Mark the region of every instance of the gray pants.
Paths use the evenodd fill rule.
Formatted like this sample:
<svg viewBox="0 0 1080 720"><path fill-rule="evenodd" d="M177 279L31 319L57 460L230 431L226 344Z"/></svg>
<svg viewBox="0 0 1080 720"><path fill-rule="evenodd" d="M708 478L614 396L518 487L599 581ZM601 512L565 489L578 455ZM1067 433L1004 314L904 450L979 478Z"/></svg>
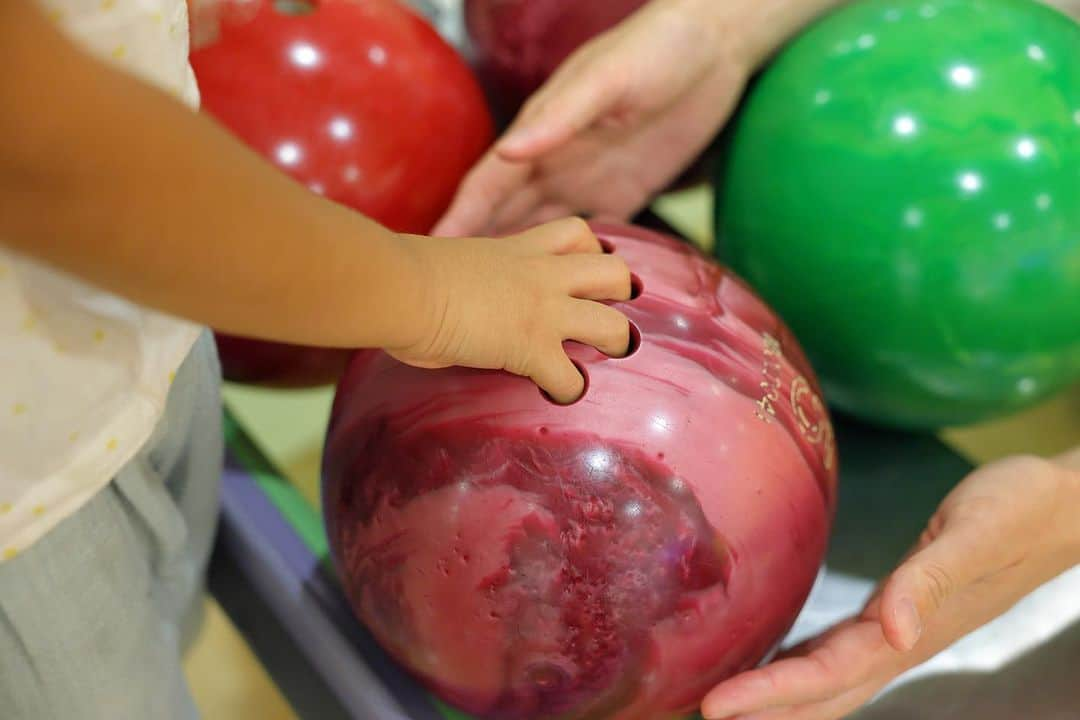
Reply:
<svg viewBox="0 0 1080 720"><path fill-rule="evenodd" d="M0 565L0 716L6 720L189 720L199 717L182 672L181 653L200 621L204 572L213 541L218 509L218 489L223 457L219 368L212 338L208 333L201 338L177 374L164 416L147 445L94 499L13 560Z"/></svg>

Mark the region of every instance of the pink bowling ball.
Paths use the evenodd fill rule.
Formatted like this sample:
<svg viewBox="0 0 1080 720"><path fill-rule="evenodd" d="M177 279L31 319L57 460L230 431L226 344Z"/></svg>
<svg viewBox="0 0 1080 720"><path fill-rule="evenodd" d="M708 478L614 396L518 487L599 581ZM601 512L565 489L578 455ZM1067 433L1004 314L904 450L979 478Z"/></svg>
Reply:
<svg viewBox="0 0 1080 720"><path fill-rule="evenodd" d="M693 248L674 239L632 227L597 225L596 231L643 281L640 297L618 305L635 325L636 348L627 358L609 358L591 348L569 344L569 353L589 379L586 395L571 407L554 406L528 381L498 372L457 369L422 372L374 351L356 355L338 388L324 459L324 508L334 559L353 609L387 651L440 697L479 718L665 720L693 710L713 684L759 663L783 640L807 598L824 557L836 498L836 457L832 428L811 369L787 327L742 282Z"/></svg>

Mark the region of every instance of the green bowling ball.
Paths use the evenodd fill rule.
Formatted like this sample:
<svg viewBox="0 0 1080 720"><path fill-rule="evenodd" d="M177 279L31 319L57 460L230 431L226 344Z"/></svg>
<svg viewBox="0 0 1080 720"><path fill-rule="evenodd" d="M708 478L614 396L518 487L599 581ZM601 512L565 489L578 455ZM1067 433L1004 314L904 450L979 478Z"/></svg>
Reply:
<svg viewBox="0 0 1080 720"><path fill-rule="evenodd" d="M1058 12L1025 0L889 0L852 3L821 20L792 42L757 79L727 133L716 175L717 256L749 281L785 318L807 350L835 408L879 423L918 429L971 424L1021 409L1080 379L1080 26Z"/></svg>

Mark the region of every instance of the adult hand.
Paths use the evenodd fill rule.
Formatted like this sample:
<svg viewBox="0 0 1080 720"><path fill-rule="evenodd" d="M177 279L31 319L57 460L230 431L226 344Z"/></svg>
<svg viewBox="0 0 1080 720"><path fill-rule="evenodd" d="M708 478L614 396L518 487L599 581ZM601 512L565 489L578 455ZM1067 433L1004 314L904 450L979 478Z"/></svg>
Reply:
<svg viewBox="0 0 1080 720"><path fill-rule="evenodd" d="M716 687L705 699L701 708L706 719L771 720L833 720L844 717L871 699L899 674L925 661L964 636L1007 611L1028 593L1080 562L1080 453L1054 461L1020 456L988 465L972 473L946 498L911 553L882 585L860 615L786 653L770 665L737 676Z"/></svg>
<svg viewBox="0 0 1080 720"><path fill-rule="evenodd" d="M840 0L653 0L627 20L578 49L527 103L505 136L481 160L464 181L452 205L434 231L443 236L494 234L577 213L617 220L631 217L681 174L709 144L731 115L751 74L794 33Z"/></svg>
<svg viewBox="0 0 1080 720"><path fill-rule="evenodd" d="M654 0L624 22L578 49L527 103L507 133L470 173L434 234L451 236L498 233L577 213L623 220L632 215L665 187L706 148L735 105L751 69L716 17L719 3L696 0Z"/></svg>

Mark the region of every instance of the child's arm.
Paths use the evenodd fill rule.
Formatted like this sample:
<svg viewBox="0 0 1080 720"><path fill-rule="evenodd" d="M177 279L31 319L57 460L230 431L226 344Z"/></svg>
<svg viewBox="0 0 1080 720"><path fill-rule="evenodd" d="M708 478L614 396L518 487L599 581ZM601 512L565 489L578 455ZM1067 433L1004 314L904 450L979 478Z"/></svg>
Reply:
<svg viewBox="0 0 1080 720"><path fill-rule="evenodd" d="M532 377L559 399L572 399L581 389L581 379L561 349L562 339L576 339L616 355L624 354L629 338L625 317L610 308L581 298L624 299L630 295L629 272L618 258L600 254L599 244L582 222L568 221L537 229L513 239L454 241L395 235L372 221L310 193L241 145L207 118L190 112L167 95L90 58L68 41L29 0L4 0L0 10L0 210L1 242L134 300L232 333L307 344L389 348L410 362L428 365L458 364L505 369Z"/></svg>

